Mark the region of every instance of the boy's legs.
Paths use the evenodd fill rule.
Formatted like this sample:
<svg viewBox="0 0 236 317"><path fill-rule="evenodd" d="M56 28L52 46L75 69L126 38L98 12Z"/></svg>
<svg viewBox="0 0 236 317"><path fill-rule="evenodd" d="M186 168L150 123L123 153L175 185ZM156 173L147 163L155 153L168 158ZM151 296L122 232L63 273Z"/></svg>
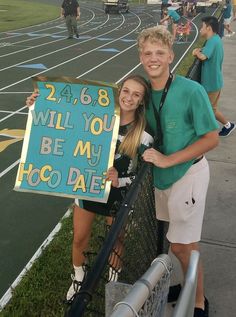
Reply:
<svg viewBox="0 0 236 317"><path fill-rule="evenodd" d="M220 91L215 91L217 92L208 92L208 96L210 101L217 120L218 121L224 125L228 122L228 121L221 112L217 109L218 105L218 103L220 96Z"/></svg>
<svg viewBox="0 0 236 317"><path fill-rule="evenodd" d="M191 252L193 250L201 251L199 249L199 244L197 243L185 244L171 243L171 250L173 253L178 259L180 261L184 276L186 275L190 258ZM200 259L198 266L198 272L197 283L196 294L195 307L198 307L204 309L204 297L203 276L203 270L201 261Z"/></svg>
<svg viewBox="0 0 236 317"><path fill-rule="evenodd" d="M205 204L206 195L209 182L209 170L208 163L204 157L202 160L192 166L184 176L167 190L162 191L155 189L157 218L165 221L169 221L169 228L167 233L167 237L171 244L171 249L180 262L184 273L186 273L188 267L190 255L192 250L199 250L198 242L200 240ZM203 271L201 263L199 263L198 272L198 279L195 306L204 309Z"/></svg>

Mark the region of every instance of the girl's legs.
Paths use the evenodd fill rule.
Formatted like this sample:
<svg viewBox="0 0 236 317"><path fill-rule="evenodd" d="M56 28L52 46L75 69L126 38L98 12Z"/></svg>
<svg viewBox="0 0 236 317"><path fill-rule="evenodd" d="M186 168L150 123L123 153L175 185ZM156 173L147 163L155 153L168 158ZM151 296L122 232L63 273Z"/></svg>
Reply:
<svg viewBox="0 0 236 317"><path fill-rule="evenodd" d="M83 209L76 205L75 205L74 209L73 220L73 227L74 231L73 236L72 257L74 267L75 266L80 266L84 263L85 259L84 252L87 249L89 242L91 234L92 226L95 216L95 213L87 211L88 210Z"/></svg>
<svg viewBox="0 0 236 317"><path fill-rule="evenodd" d="M122 263L121 258L123 251L124 247L123 243L124 237L124 231L123 233L122 231L117 240L112 253L111 253L108 262L109 260L109 267L110 265L109 272L109 281L117 281L118 277L118 275L121 271L122 267ZM108 225L110 225L112 224L113 218L111 217L107 217L106 220Z"/></svg>
<svg viewBox="0 0 236 317"><path fill-rule="evenodd" d="M92 227L93 221L95 217L95 213L90 212L76 205L74 206L73 221L73 230L74 228L73 234L72 257L74 269L75 273L72 279L72 283L67 293L67 300L70 300L73 296L79 290L80 286L80 282L82 282L85 274L84 270L82 266L85 261L84 253L88 246L91 234Z"/></svg>

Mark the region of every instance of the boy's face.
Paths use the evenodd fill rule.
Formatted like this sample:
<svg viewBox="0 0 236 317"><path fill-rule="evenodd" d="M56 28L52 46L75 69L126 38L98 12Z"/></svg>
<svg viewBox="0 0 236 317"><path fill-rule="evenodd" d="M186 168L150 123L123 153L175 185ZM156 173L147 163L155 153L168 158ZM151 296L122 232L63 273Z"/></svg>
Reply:
<svg viewBox="0 0 236 317"><path fill-rule="evenodd" d="M202 25L200 31L201 36L206 38L208 36L209 32L211 29L211 27L206 25L205 22L202 22Z"/></svg>
<svg viewBox="0 0 236 317"><path fill-rule="evenodd" d="M169 75L169 65L172 63L174 56L173 52L168 46L164 45L161 41L153 42L149 41L151 40L146 40L143 44L143 46L140 52L140 60L143 65L144 69L148 75L149 79L159 79L163 77L167 74Z"/></svg>

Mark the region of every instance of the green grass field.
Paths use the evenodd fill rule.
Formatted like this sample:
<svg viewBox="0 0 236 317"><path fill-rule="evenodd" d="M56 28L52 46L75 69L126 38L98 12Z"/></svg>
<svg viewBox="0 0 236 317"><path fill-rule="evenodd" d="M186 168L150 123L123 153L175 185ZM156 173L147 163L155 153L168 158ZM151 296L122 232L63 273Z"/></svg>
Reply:
<svg viewBox="0 0 236 317"><path fill-rule="evenodd" d="M21 0L0 0L0 32L19 29L27 26L34 25L40 23L58 18L60 15L60 7L58 2L58 7L54 5L41 4L40 2L32 2Z"/></svg>

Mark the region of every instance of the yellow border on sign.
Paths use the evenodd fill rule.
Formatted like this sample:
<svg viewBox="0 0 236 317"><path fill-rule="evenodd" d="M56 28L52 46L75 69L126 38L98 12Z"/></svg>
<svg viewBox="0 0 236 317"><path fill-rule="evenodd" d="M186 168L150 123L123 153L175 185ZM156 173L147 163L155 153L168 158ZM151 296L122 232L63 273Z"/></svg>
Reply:
<svg viewBox="0 0 236 317"><path fill-rule="evenodd" d="M119 95L118 90L119 86L114 83L109 83L100 81L84 80L79 79L65 76L55 77L49 77L40 75L41 76L32 77L33 82L34 92L39 92L37 82L55 82L70 83L86 85L92 85L97 86L108 87L112 88L115 102L115 122L113 130L109 157L108 162L108 169L113 166L117 140L119 130L120 122L120 118ZM20 188L21 182L19 179L20 166L19 166L16 179L14 190L24 192L30 192L40 194L44 194L53 196L57 196L77 199L81 199L95 201L107 202L108 197L110 192L111 182L105 182L104 196L100 199L95 197L86 197L78 195L71 195L67 194L43 191L37 191L25 189ZM25 136L22 149L20 165L21 163L25 164L27 153L31 130L32 124L32 116L31 111L29 111L28 116L26 127ZM34 109L35 103L30 108L30 110L35 110Z"/></svg>

